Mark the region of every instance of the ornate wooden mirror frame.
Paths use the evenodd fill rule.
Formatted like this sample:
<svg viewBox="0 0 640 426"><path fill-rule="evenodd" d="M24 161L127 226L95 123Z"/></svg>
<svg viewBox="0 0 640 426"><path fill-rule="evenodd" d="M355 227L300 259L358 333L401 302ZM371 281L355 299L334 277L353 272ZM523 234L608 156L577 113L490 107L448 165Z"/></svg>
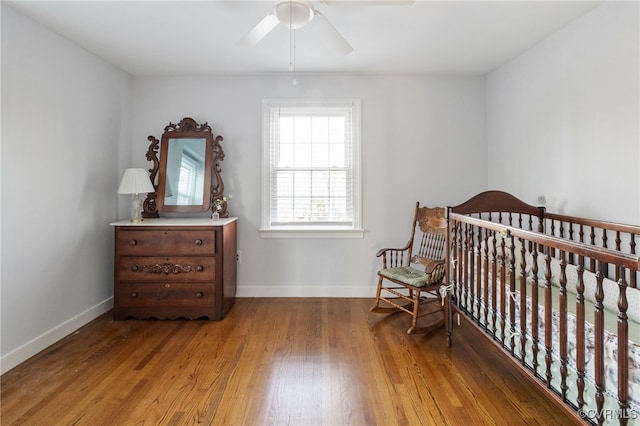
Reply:
<svg viewBox="0 0 640 426"><path fill-rule="evenodd" d="M186 117L177 124L170 123L165 128L160 142L153 135L147 137L150 143L146 156L147 160L153 162L153 168L149 169L150 178L157 192L148 193L143 205L143 218L158 218L160 212L179 213L203 212L214 208L216 199L221 201L220 217L228 217L227 204L223 201L224 185L221 175L220 163L224 158L224 153L220 143L224 137L213 135L212 128L206 123L200 124L191 118ZM175 180L184 174L191 175L188 186ZM192 193L186 193L185 188L193 189Z"/></svg>

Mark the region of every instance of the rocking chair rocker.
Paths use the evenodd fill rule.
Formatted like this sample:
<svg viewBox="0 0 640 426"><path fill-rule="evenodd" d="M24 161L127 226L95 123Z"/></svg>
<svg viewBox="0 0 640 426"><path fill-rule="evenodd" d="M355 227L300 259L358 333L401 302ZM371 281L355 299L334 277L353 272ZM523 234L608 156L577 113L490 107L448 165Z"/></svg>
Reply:
<svg viewBox="0 0 640 426"><path fill-rule="evenodd" d="M378 251L376 257L382 257L383 264L378 273L378 282L375 305L371 308L371 312L382 313L405 312L412 316L411 325L407 331L408 334L427 333L444 325L444 314L439 291L445 277L445 251L447 226L444 208L433 208L423 207L417 202L409 242L402 248L384 248ZM435 315L439 317L434 322L422 327L418 327L418 317ZM436 308L431 308L435 304Z"/></svg>

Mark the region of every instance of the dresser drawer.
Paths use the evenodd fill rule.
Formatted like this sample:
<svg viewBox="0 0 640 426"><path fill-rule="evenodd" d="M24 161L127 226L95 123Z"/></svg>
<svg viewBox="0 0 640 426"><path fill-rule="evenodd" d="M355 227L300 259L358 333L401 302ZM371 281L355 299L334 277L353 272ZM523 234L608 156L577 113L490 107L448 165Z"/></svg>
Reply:
<svg viewBox="0 0 640 426"><path fill-rule="evenodd" d="M166 307L194 307L192 306L210 307L214 306L215 297L214 288L211 284L201 283L167 283L154 282L150 283L119 283L116 287L116 297L118 297L120 307L134 307L138 308L151 307L159 308Z"/></svg>
<svg viewBox="0 0 640 426"><path fill-rule="evenodd" d="M117 252L122 255L214 255L216 250L215 243L215 229L199 229L195 230L175 229L153 229L149 228L137 229L126 229L117 229L115 242Z"/></svg>
<svg viewBox="0 0 640 426"><path fill-rule="evenodd" d="M213 282L215 279L215 264L213 257L199 257L195 256L173 257L149 257L123 256L119 258L118 267L118 276L120 281L162 281L173 282L206 281Z"/></svg>

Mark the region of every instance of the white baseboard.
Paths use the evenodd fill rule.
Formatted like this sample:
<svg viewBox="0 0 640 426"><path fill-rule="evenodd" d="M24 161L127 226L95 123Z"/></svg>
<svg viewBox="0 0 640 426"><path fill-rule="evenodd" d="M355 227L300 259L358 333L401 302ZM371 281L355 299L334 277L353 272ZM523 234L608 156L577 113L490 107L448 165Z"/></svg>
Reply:
<svg viewBox="0 0 640 426"><path fill-rule="evenodd" d="M324 287L326 286L238 286L236 290L236 297L242 298L259 297L323 297L346 298L371 298L375 297L376 287L346 286Z"/></svg>
<svg viewBox="0 0 640 426"><path fill-rule="evenodd" d="M37 337L0 358L0 374L3 374L68 335L99 316L113 308L113 296L71 318L45 333Z"/></svg>

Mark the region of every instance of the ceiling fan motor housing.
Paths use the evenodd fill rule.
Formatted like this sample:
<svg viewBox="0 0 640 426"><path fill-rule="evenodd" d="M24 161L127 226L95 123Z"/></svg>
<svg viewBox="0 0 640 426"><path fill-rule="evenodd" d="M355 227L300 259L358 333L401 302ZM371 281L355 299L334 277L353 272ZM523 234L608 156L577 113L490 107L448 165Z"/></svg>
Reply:
<svg viewBox="0 0 640 426"><path fill-rule="evenodd" d="M279 22L288 28L293 29L301 28L311 21L315 15L314 10L310 2L301 0L289 0L278 3L274 8L273 14L278 18Z"/></svg>

